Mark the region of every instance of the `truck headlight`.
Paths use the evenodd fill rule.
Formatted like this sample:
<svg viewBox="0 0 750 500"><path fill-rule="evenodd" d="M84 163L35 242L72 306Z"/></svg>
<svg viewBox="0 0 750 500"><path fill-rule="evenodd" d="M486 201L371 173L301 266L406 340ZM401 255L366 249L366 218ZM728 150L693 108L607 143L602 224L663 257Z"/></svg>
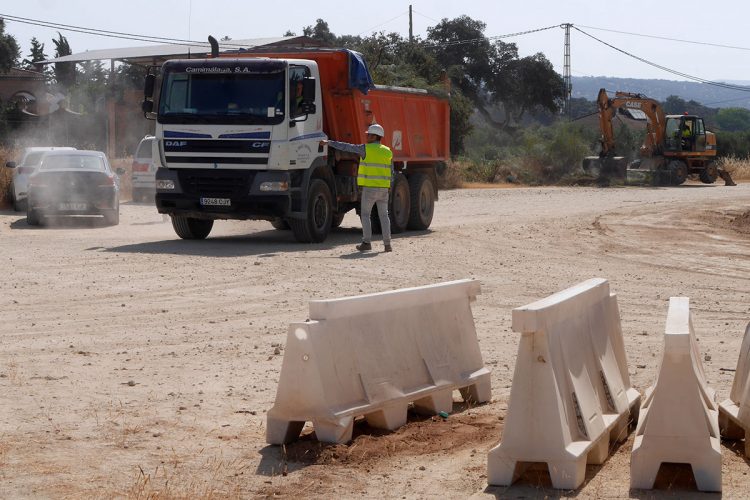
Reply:
<svg viewBox="0 0 750 500"><path fill-rule="evenodd" d="M273 182L262 182L259 187L259 190L263 192L279 192L288 191L289 187L287 181L275 181Z"/></svg>
<svg viewBox="0 0 750 500"><path fill-rule="evenodd" d="M174 190L175 188L175 184L173 180L156 180L156 189L165 190Z"/></svg>

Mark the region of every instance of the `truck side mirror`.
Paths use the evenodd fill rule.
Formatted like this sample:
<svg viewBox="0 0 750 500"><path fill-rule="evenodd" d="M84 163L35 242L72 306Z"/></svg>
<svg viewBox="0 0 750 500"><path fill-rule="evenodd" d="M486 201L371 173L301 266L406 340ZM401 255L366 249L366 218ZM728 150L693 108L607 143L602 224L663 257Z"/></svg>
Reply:
<svg viewBox="0 0 750 500"><path fill-rule="evenodd" d="M316 98L316 79L313 77L303 77L303 91L302 96L304 101L314 102Z"/></svg>
<svg viewBox="0 0 750 500"><path fill-rule="evenodd" d="M150 73L145 76L144 85L144 99L152 99L154 90L156 75Z"/></svg>

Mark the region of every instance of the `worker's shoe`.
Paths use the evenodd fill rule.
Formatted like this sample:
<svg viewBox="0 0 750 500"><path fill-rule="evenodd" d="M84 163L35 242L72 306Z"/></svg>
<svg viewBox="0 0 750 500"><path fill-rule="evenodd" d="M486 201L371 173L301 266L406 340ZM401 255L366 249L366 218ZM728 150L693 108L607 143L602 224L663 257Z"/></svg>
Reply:
<svg viewBox="0 0 750 500"><path fill-rule="evenodd" d="M392 252L392 246L389 244L385 244L384 247L384 252Z"/></svg>
<svg viewBox="0 0 750 500"><path fill-rule="evenodd" d="M356 249L361 252L369 251L373 248L372 247L371 243L362 241L363 242L358 245L356 245Z"/></svg>

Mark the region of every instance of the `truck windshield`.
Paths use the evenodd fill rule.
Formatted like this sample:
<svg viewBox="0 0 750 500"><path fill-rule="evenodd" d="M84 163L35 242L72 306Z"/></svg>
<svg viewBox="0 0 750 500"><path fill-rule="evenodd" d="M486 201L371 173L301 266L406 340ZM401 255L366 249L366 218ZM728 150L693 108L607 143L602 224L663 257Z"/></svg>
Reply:
<svg viewBox="0 0 750 500"><path fill-rule="evenodd" d="M158 119L160 123L210 123L223 124L227 123L260 124L279 124L284 118L284 72L280 72L248 74L244 73L191 73L181 72L168 72L164 77L160 99Z"/></svg>

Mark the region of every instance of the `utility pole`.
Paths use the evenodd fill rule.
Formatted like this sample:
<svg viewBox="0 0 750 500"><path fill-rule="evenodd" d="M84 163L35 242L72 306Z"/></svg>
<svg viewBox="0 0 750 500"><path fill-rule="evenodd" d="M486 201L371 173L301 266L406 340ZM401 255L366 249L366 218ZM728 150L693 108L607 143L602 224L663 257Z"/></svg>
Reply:
<svg viewBox="0 0 750 500"><path fill-rule="evenodd" d="M413 44L413 31L412 10L412 6L410 3L409 8L409 42Z"/></svg>
<svg viewBox="0 0 750 500"><path fill-rule="evenodd" d="M570 101L572 90L571 65L570 60L570 28L573 24L567 23L562 25L565 30L564 61L564 73L563 77L564 81L564 86L563 90L564 94L564 111L569 122L571 119L571 105Z"/></svg>

